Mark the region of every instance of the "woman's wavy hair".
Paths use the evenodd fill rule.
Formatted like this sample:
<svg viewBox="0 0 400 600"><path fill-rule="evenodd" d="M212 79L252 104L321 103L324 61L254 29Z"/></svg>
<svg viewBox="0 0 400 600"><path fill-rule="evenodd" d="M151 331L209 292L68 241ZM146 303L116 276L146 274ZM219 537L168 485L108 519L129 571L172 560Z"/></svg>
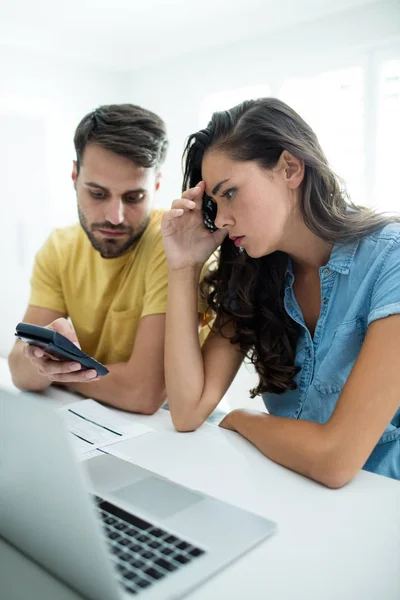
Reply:
<svg viewBox="0 0 400 600"><path fill-rule="evenodd" d="M393 221L393 217L377 214L373 210L353 204L329 164L311 127L292 109L280 100L273 98L262 98L244 102L226 111L214 113L207 127L189 136L183 156L184 168L183 191L202 181L202 162L205 152L212 150L224 151L234 161L255 161L260 167L271 170L277 163L285 149L304 162L305 169L300 207L305 223L312 232L329 243L346 242L357 239ZM235 246L228 237L221 245L216 268L209 272L203 283L203 290L210 308L217 315L213 326L223 334L226 321L231 321L235 330L230 342L238 345L242 353L254 366L259 376L259 385L251 391L252 397L267 392L279 394L296 388L295 377L299 369L294 364L299 328L284 309L284 290L288 256L280 251L258 258L252 258Z"/></svg>

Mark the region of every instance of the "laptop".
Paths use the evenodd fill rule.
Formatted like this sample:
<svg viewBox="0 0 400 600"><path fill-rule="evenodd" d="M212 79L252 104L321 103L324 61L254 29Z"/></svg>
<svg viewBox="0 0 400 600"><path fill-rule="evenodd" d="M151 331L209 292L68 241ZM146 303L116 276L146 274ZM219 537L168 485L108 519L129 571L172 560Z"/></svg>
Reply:
<svg viewBox="0 0 400 600"><path fill-rule="evenodd" d="M195 490L184 487L130 462L104 453L81 463L77 461L70 440L70 435L56 410L37 395L0 390L0 535L89 600L118 600L136 597L144 600L179 598L271 535L276 529L275 523Z"/></svg>

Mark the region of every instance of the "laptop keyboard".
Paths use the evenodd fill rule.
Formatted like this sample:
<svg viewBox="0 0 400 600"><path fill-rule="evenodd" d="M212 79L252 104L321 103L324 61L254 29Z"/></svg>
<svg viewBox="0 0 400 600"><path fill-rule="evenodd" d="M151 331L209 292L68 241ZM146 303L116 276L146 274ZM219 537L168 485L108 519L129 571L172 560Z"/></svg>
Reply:
<svg viewBox="0 0 400 600"><path fill-rule="evenodd" d="M96 498L97 504L111 550L111 558L117 570L119 580L126 590L135 595L167 576L202 556L206 552L181 538L153 525L146 521L131 514L100 498Z"/></svg>

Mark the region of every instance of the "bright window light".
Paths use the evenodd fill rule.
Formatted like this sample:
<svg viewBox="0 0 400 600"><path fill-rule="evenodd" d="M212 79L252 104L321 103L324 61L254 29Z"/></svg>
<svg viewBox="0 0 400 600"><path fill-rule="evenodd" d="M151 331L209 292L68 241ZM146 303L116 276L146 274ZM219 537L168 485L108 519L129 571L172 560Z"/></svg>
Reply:
<svg viewBox="0 0 400 600"><path fill-rule="evenodd" d="M371 206L380 211L400 212L400 195L393 179L398 170L400 130L400 57L388 59L371 53L369 65L374 68L363 67L359 64L323 72L310 76L298 76L285 79L275 94L297 111L313 129L334 171L344 182L351 198L357 204ZM227 109L244 100L272 95L270 86L264 85L242 88L213 94L206 97L202 103L199 118L200 126L204 127L214 111Z"/></svg>
<svg viewBox="0 0 400 600"><path fill-rule="evenodd" d="M199 127L201 128L206 127L213 113L229 109L243 101L268 96L271 94L269 85L259 85L257 86L245 87L216 93L206 96L201 105L199 117Z"/></svg>
<svg viewBox="0 0 400 600"><path fill-rule="evenodd" d="M375 195L377 204L383 210L400 212L400 194L397 179L399 168L400 112L400 59L384 61L381 65L379 87L377 138Z"/></svg>
<svg viewBox="0 0 400 600"><path fill-rule="evenodd" d="M302 77L287 79L283 84L279 97L299 113L302 118L313 128L326 155L335 172L343 179L351 197L355 203L366 204L364 182L365 161L364 102L364 71L362 67L356 66L349 68L329 71L310 77Z"/></svg>

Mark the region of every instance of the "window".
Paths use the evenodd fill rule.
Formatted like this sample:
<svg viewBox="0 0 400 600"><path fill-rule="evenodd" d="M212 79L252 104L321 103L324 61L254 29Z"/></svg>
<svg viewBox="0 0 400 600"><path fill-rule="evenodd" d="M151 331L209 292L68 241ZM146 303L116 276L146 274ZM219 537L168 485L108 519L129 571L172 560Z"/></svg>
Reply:
<svg viewBox="0 0 400 600"><path fill-rule="evenodd" d="M400 56L385 57L376 52L370 52L356 63L343 68L329 70L309 76L298 76L285 79L272 90L267 84L217 93L206 97L201 107L200 126L204 127L214 111L227 109L246 99L272 95L279 97L297 111L313 128L334 171L344 182L352 200L357 204L372 206L380 211L400 211L400 195L395 178L399 169L400 111Z"/></svg>
<svg viewBox="0 0 400 600"><path fill-rule="evenodd" d="M313 129L333 169L344 181L351 197L355 203L365 204L364 173L364 69L359 66L325 72L312 77L298 78L292 78L285 81L278 96L293 108Z"/></svg>
<svg viewBox="0 0 400 600"><path fill-rule="evenodd" d="M400 125L400 59L383 61L379 75L379 84L376 159L376 180L374 192L377 206L389 211L400 211L400 198L399 185L397 179L400 167L399 163Z"/></svg>
<svg viewBox="0 0 400 600"><path fill-rule="evenodd" d="M245 100L254 99L271 95L271 92L269 85L260 85L256 86L242 88L211 94L205 97L200 109L199 122L199 127L206 127L213 113L229 109Z"/></svg>

